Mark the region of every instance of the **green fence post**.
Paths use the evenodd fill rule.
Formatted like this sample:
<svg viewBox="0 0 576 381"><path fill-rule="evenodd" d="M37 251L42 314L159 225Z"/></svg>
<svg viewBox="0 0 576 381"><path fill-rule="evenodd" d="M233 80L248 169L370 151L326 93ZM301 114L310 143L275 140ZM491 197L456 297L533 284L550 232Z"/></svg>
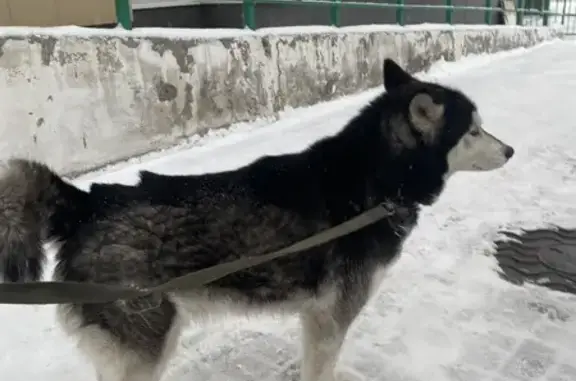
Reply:
<svg viewBox="0 0 576 381"><path fill-rule="evenodd" d="M567 6L567 0L564 0L563 5L563 9L561 19L561 25L564 25L565 21Z"/></svg>
<svg viewBox="0 0 576 381"><path fill-rule="evenodd" d="M485 24L486 24L490 25L492 20L492 10L486 9L484 14L484 18ZM485 0L485 5L484 3L485 8L491 8L492 6L492 1L490 0Z"/></svg>
<svg viewBox="0 0 576 381"><path fill-rule="evenodd" d="M451 0L446 0L446 7L447 5L446 12L446 22L449 24L453 24L453 10L454 12L453 5L453 1Z"/></svg>
<svg viewBox="0 0 576 381"><path fill-rule="evenodd" d="M246 27L253 30L256 28L255 15L255 0L243 0L243 13L244 23L245 27Z"/></svg>
<svg viewBox="0 0 576 381"><path fill-rule="evenodd" d="M118 22L124 29L131 30L132 28L132 13L130 0L115 0L116 17Z"/></svg>
<svg viewBox="0 0 576 381"><path fill-rule="evenodd" d="M517 25L523 25L523 20L524 4L524 0L517 0Z"/></svg>
<svg viewBox="0 0 576 381"><path fill-rule="evenodd" d="M549 22L549 14L548 14L550 10L550 0L542 0L542 9L543 15L542 13L543 21L543 26L548 26Z"/></svg>
<svg viewBox="0 0 576 381"><path fill-rule="evenodd" d="M341 4L341 0L332 0L332 3L330 7L330 25L338 27L340 24Z"/></svg>
<svg viewBox="0 0 576 381"><path fill-rule="evenodd" d="M404 0L396 0L396 5L397 3L396 10L396 23L403 26L405 23L405 17L404 19L405 13Z"/></svg>

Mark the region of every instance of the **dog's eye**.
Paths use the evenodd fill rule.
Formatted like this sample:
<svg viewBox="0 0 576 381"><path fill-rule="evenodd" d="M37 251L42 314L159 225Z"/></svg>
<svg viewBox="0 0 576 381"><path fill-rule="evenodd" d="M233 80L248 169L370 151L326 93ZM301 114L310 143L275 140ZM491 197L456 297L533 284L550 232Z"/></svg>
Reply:
<svg viewBox="0 0 576 381"><path fill-rule="evenodd" d="M470 130L470 132L469 132L471 136L479 136L480 134L480 130L478 129L473 129L475 130Z"/></svg>

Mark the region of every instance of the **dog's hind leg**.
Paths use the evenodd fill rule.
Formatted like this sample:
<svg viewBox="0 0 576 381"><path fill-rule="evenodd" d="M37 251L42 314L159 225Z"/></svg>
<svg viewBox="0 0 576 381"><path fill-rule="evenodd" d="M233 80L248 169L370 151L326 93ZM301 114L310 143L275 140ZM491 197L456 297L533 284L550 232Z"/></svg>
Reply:
<svg viewBox="0 0 576 381"><path fill-rule="evenodd" d="M307 307L301 313L301 320L303 332L303 348L301 368L301 381L335 381L335 367L343 343L349 328L368 300L368 291L358 285L354 285L347 289L341 289L316 304Z"/></svg>
<svg viewBox="0 0 576 381"><path fill-rule="evenodd" d="M78 348L94 365L98 381L159 381L173 352L176 350L182 325L173 303L164 297L155 298L151 296L130 301L120 301L101 305L63 306L58 307L59 320L65 331L76 339Z"/></svg>

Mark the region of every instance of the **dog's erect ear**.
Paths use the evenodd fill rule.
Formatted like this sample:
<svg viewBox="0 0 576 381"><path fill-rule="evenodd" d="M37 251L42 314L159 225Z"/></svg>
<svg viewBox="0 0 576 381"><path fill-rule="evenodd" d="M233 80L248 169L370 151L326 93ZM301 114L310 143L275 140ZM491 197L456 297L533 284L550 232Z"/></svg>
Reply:
<svg viewBox="0 0 576 381"><path fill-rule="evenodd" d="M386 90L389 91L399 87L406 84L417 81L418 80L408 73L397 64L394 60L388 58L384 60L383 69L383 83Z"/></svg>
<svg viewBox="0 0 576 381"><path fill-rule="evenodd" d="M409 116L410 120L414 126L422 135L426 143L433 141L437 132L444 115L445 108L443 104L435 103L431 95L424 93L419 93L411 100L409 107Z"/></svg>

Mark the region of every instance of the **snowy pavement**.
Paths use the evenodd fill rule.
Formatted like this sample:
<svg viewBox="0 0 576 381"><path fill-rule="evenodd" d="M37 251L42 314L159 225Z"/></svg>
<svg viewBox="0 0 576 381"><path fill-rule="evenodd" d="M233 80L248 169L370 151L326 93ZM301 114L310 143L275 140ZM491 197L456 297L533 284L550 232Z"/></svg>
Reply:
<svg viewBox="0 0 576 381"><path fill-rule="evenodd" d="M487 129L516 149L516 157L501 170L480 174L459 174L451 179L444 194L433 207L425 209L418 227L406 243L404 255L350 332L340 363L357 375L353 380L383 381L576 381L576 321L576 297L534 286L516 287L500 279L491 246L500 229L536 228L556 223L571 229L576 225L576 150L576 100L576 41L555 41L532 49L466 59L460 62L438 64L426 77L457 86L477 102ZM203 329L189 328L182 340L182 345L164 381L280 381L297 380L299 329L296 318L268 318L248 320L231 320ZM88 175L74 181L83 186L94 180L133 183L138 169L143 168L166 173L197 173L237 167L262 155L300 150L322 135L334 133L368 100L376 94L378 89L305 109L289 111L278 122L257 128L246 126L235 127L225 136L203 138L199 147ZM72 341L63 336L55 324L52 306L0 306L0 379L14 381L96 381L91 366L75 352Z"/></svg>

